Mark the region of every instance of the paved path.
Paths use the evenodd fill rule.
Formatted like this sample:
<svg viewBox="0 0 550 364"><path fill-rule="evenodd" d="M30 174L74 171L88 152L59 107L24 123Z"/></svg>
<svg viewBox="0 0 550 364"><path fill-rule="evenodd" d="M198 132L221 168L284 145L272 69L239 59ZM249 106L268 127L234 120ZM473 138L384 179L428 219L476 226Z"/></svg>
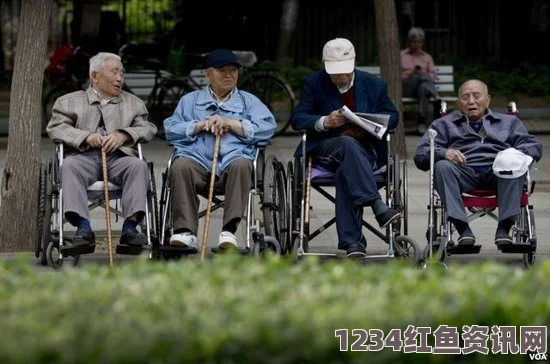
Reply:
<svg viewBox="0 0 550 364"><path fill-rule="evenodd" d="M417 170L410 157L407 161L408 169L408 204L409 208L408 219L408 236L414 239L423 248L426 243L428 191L428 173ZM536 224L538 240L538 258L547 259L550 254L550 200L550 165L541 163L533 171L533 177L538 183L531 201L535 208ZM521 263L521 254L502 254L494 247L493 240L496 223L487 217L474 222L472 227L478 239L483 245L480 255L463 257L454 256L450 259L462 260L493 259L504 260ZM144 152L148 160L154 163L157 188L157 192L160 197L161 183L161 175L165 169L171 150L165 141L161 139L156 139L144 146ZM288 161L292 159L292 154L299 140L297 135L276 137L266 154L274 154L286 166ZM314 203L311 213L311 226L312 230L333 216L334 209L333 205L313 190L311 198ZM336 229L332 227L325 231L310 243L310 250L322 252L336 252ZM215 246L221 225L222 211L220 210L212 213L209 235L209 246ZM376 254L385 253L387 245L369 231L365 231L368 242L368 253ZM105 216L102 209L97 209L91 213L91 218L94 229L101 235L101 231L105 229ZM53 145L48 138L42 138L41 149L44 160L52 156L54 150ZM408 154L411 158L419 140L419 136L406 136ZM112 222L116 242L122 221L116 221L113 217ZM546 151L550 149L550 135L540 135ZM6 154L5 146L0 152L0 168L3 168ZM106 257L105 253L97 252L93 255L102 259ZM366 210L367 219L374 224L374 219L369 215L370 211ZM7 138L0 138L0 145L6 145ZM244 235L240 228L237 236L242 238L244 244ZM202 232L202 219L199 227ZM83 261L93 258L85 257ZM206 205L202 199L202 207ZM68 227L68 232L73 228ZM115 259L127 259L121 257Z"/></svg>

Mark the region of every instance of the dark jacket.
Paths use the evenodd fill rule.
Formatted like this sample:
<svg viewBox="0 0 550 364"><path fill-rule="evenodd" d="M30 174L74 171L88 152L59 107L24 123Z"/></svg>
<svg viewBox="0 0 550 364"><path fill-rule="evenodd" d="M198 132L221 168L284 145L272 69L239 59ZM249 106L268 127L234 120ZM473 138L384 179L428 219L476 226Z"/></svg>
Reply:
<svg viewBox="0 0 550 364"><path fill-rule="evenodd" d="M458 111L452 113L434 121L431 126L437 133L434 142L434 162L444 159L446 150L450 148L459 150L466 156L467 164L473 167L491 166L498 152L511 147L515 148L532 157L535 161L539 161L542 155L542 145L538 139L529 133L524 124L517 116L493 112L489 110L482 120L486 135L482 137L471 129L465 115ZM417 167L424 171L428 171L430 166L430 154L429 135L427 131L422 138L416 150L414 161Z"/></svg>
<svg viewBox="0 0 550 364"><path fill-rule="evenodd" d="M294 129L299 130L307 130L307 151L314 149L320 140L338 136L343 132L344 127L323 131L317 131L314 126L317 120L323 116L329 115L333 111L343 107L338 90L331 81L328 74L323 70L312 73L306 78L299 102L291 117L291 122ZM382 113L390 115L388 130L394 129L397 125L399 120L399 113L389 96L386 82L377 76L356 69L354 83L356 102L356 112L367 113ZM385 138L379 140L369 135L368 142L372 148L372 152L376 154L378 162L385 165L387 161L387 145ZM294 155L301 156L301 149L299 145Z"/></svg>

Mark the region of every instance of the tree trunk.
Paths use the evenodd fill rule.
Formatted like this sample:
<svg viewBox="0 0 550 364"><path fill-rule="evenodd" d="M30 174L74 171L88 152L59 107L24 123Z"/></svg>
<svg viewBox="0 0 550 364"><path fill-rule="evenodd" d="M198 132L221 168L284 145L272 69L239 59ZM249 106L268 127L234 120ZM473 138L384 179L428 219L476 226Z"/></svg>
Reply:
<svg viewBox="0 0 550 364"><path fill-rule="evenodd" d="M399 111L399 116L400 122L395 130L395 134L392 138L392 152L398 154L403 158L407 157L404 131L402 107L402 84L400 74L400 51L398 29L395 4L394 0L374 0L376 27L380 58L381 77L388 83L390 97L394 102Z"/></svg>
<svg viewBox="0 0 550 364"><path fill-rule="evenodd" d="M15 52L15 62L10 94L9 131L7 154L0 191L1 202L0 209L0 251L5 252L30 251L34 247L38 186L38 168L40 157L41 121L41 104L42 86L50 17L52 6L52 0L23 0L18 34Z"/></svg>
<svg viewBox="0 0 550 364"><path fill-rule="evenodd" d="M296 23L298 16L299 0L284 0L282 9L280 31L277 52L276 59L280 60L284 58L289 57L289 52L291 44L291 38L294 31L296 27Z"/></svg>

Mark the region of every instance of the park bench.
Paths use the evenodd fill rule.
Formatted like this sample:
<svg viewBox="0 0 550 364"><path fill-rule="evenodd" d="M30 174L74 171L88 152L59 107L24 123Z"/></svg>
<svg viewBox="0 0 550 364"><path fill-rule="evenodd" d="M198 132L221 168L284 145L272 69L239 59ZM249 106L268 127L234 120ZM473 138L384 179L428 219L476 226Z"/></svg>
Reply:
<svg viewBox="0 0 550 364"><path fill-rule="evenodd" d="M457 101L454 84L454 71L452 65L435 65L436 75L435 85L440 95L440 99L449 102L453 102ZM357 69L367 72L380 77L380 66L358 66ZM417 102L416 98L404 97L402 99L403 104L413 104ZM432 103L437 100L432 99Z"/></svg>

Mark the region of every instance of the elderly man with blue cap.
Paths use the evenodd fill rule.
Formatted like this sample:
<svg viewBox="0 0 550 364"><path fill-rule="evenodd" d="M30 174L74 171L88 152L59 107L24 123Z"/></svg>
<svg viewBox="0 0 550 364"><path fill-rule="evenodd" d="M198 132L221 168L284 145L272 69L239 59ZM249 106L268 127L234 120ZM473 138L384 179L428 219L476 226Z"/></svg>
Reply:
<svg viewBox="0 0 550 364"><path fill-rule="evenodd" d="M175 159L171 167L172 212L174 233L171 237L170 244L176 246L198 248L197 234L199 201L198 194L205 194L208 189L214 155L215 135L221 135L220 145L216 169L216 182L222 186L225 195L223 224L218 241L218 248L238 247L235 233L246 208L252 180L253 162L258 143L269 141L275 132L276 126L275 118L265 105L255 96L236 87L241 66L233 52L227 49L215 49L207 57L205 74L210 84L204 88L184 95L180 100L172 116L164 120L166 139L174 148Z"/></svg>

